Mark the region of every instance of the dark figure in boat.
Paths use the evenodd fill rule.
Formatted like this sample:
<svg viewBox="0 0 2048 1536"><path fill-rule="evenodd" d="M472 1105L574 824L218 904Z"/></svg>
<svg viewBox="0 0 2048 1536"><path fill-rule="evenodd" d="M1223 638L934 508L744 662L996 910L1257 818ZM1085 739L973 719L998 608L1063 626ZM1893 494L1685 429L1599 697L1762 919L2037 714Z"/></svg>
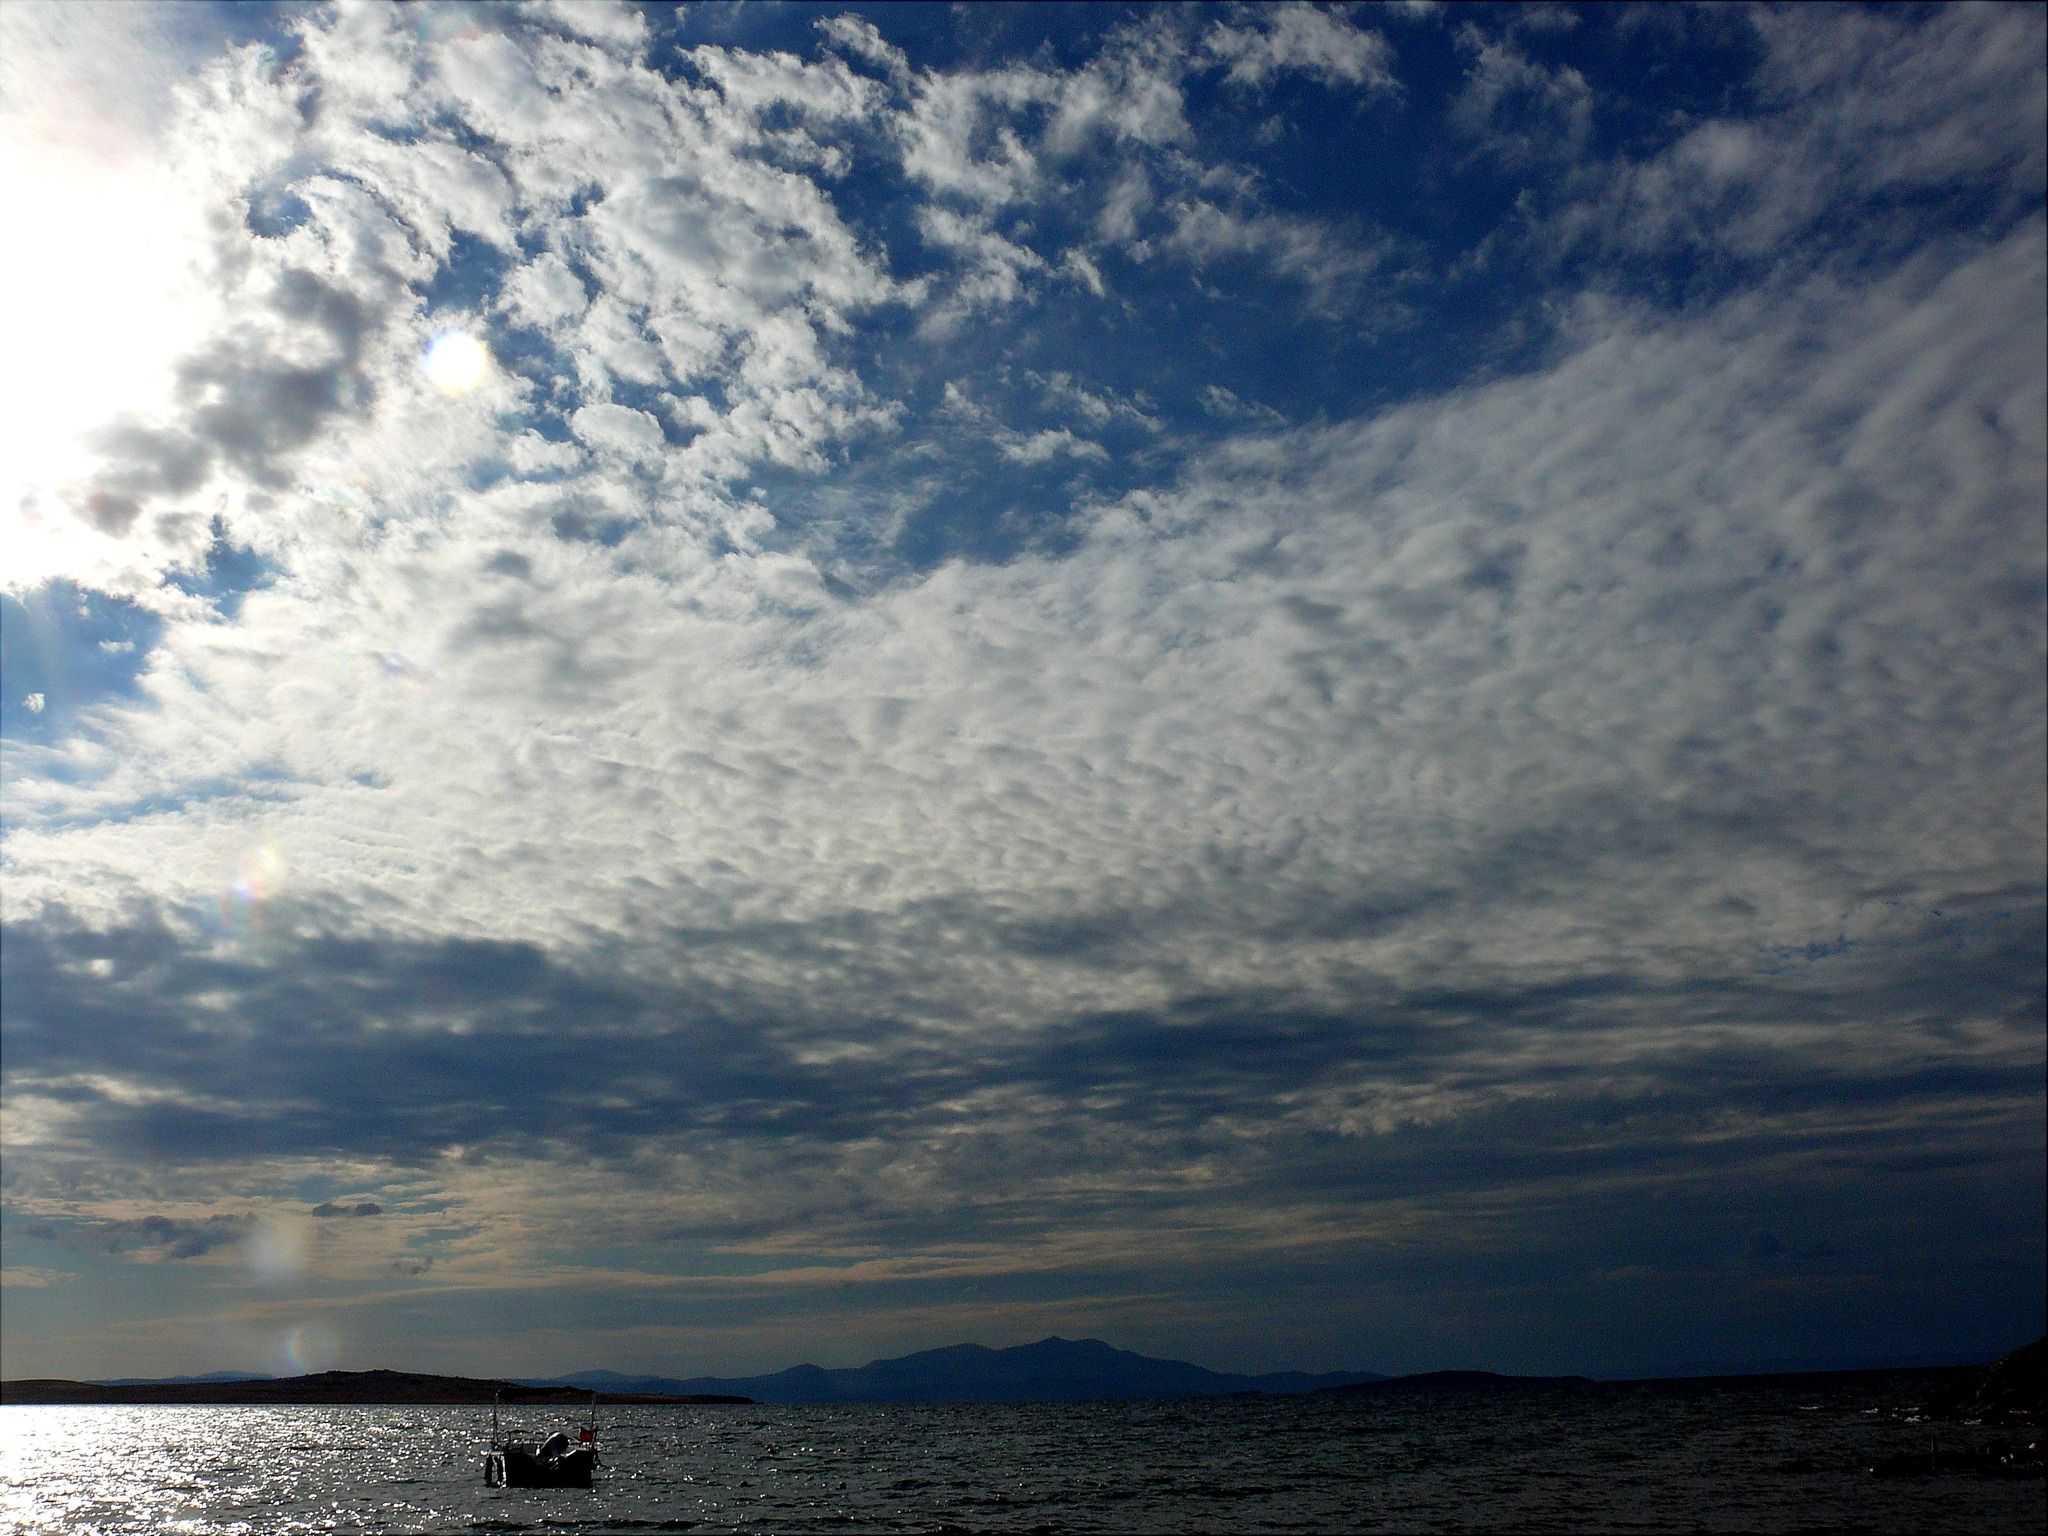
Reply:
<svg viewBox="0 0 2048 1536"><path fill-rule="evenodd" d="M566 1432L558 1431L541 1442L502 1439L497 1401L493 1405L493 1429L491 1447L485 1457L484 1473L487 1487L592 1487L596 1463L595 1394L592 1395L590 1423L579 1431L574 1444Z"/></svg>

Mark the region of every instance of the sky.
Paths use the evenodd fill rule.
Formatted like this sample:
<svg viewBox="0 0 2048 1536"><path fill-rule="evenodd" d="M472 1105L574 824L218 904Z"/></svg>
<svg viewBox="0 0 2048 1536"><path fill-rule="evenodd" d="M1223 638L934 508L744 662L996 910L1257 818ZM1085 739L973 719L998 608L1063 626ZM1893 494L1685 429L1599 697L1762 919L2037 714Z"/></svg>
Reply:
<svg viewBox="0 0 2048 1536"><path fill-rule="evenodd" d="M1637 1376L1767 1363L1987 1359L2043 1331L2048 867L2047 8L1961 7L157 5L0 6L0 296L7 338L0 448L0 1260L7 1377L342 1369L739 1374L1061 1334L1227 1369L1490 1369Z"/></svg>

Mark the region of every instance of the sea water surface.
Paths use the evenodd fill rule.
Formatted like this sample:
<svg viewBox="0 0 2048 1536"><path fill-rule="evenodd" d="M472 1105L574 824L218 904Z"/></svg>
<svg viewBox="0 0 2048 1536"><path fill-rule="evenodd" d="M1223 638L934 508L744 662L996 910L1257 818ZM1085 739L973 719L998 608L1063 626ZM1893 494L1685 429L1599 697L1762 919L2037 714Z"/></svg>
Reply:
<svg viewBox="0 0 2048 1536"><path fill-rule="evenodd" d="M1868 1376L1829 1383L1605 1384L1546 1390L1003 1405L787 1407L600 1407L601 1470L593 1490L488 1489L481 1478L488 1409L379 1407L0 1407L0 1532L248 1533L501 1531L888 1532L1713 1531L2040 1532L2048 1515L2043 1481L1954 1471L1911 1480L1874 1477L1867 1468L1886 1454L1987 1443L1998 1431L1912 1423L1900 1414L1915 1388ZM519 1428L537 1435L582 1421L576 1409L520 1409Z"/></svg>

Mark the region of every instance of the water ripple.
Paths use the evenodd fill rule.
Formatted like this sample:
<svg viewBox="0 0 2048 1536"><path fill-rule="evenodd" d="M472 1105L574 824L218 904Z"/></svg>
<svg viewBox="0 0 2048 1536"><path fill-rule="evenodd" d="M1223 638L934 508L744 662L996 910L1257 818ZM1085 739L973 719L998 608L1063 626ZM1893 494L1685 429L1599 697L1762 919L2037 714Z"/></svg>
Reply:
<svg viewBox="0 0 2048 1536"><path fill-rule="evenodd" d="M1873 1479L1865 1469L1882 1456L1925 1448L1927 1428L1871 1412L1876 1382L1821 1391L1804 1387L1615 1385L1544 1394L1436 1394L1165 1403L772 1408L620 1408L601 1414L602 1470L595 1490L486 1489L480 1472L489 1414L467 1409L332 1407L8 1407L0 1410L0 1532L49 1536L81 1530L243 1536L368 1532L857 1532L1023 1536L1036 1533L1387 1531L1998 1531L2041 1528L2048 1509L2043 1484L1950 1475L1916 1482Z"/></svg>

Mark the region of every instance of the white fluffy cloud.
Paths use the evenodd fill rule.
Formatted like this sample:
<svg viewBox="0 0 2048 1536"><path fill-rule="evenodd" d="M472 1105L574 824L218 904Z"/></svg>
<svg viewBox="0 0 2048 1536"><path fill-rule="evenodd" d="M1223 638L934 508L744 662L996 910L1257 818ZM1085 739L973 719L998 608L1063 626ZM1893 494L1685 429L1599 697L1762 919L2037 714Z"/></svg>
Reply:
<svg viewBox="0 0 2048 1536"><path fill-rule="evenodd" d="M1202 42L1207 53L1226 64L1226 78L1235 85L1257 88L1284 72L1299 71L1332 86L1348 85L1389 92L1397 87L1390 69L1391 49L1383 37L1321 7L1309 5L1260 7L1256 24L1246 28L1219 22L1207 31Z"/></svg>
<svg viewBox="0 0 2048 1536"><path fill-rule="evenodd" d="M912 939L925 903L967 900L987 923L1121 909L1174 913L1133 971L1098 975L996 956L947 962L946 1009L1042 1015L1158 999L1165 976L1227 988L1261 975L1318 990L1353 964L1430 968L1456 950L1465 965L1592 964L1626 950L1791 946L1838 922L1843 881L1932 909L2010 886L2040 838L2027 813L2024 701L2003 696L2024 635L2005 591L2038 579L2040 257L2034 227L1937 282L1912 274L1859 293L1817 284L1672 327L1626 313L1588 316L1577 347L1544 375L1350 424L1251 440L1197 463L1182 481L1103 507L1077 553L982 570L950 567L855 609L830 599L802 559L720 556L643 525L638 489L592 477L570 496L510 486L441 507L434 531L348 557L345 589L304 576L247 603L240 625L176 631L143 708L120 717L122 767L90 793L113 804L233 770L280 769L295 791L266 818L302 890L363 911L379 891L421 922L558 944L594 921L624 937L755 910L821 922L858 910L903 929L903 996L931 987ZM103 884L201 904L227 828L206 817L15 835L17 901ZM1497 911L1472 875L1454 928L1298 946L1254 919L1330 901L1405 900L1452 869L1482 870L1526 839L1587 837L1568 882ZM660 423L625 405L588 404L571 425L599 453L653 464L666 448ZM1025 464L1103 450L1063 428L1007 435L1003 454ZM592 529L614 516L642 529L612 549L555 536L569 507ZM1643 858L1713 837L1728 874L1702 884L1699 861ZM1928 732L1897 739L1876 723L1933 709ZM1939 726L1984 715L2009 721L1999 739ZM1861 783L1852 823L1830 808L1844 783ZM23 812L83 790L22 789ZM1208 869L1221 858L1248 883L1215 887ZM380 828L372 845L342 831L361 814ZM1947 338L1933 372L1921 338ZM327 658L274 671L275 655ZM411 605L441 593L425 626Z"/></svg>

